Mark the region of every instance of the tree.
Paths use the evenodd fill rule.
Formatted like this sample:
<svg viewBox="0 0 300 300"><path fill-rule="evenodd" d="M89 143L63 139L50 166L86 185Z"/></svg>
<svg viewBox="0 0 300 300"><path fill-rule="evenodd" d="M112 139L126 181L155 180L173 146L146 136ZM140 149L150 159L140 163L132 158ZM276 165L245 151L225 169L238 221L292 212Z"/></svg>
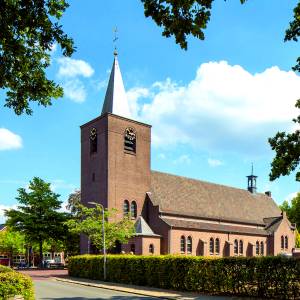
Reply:
<svg viewBox="0 0 300 300"><path fill-rule="evenodd" d="M66 228L64 224L66 220L66 214L58 211L61 207L61 201L59 201L59 195L51 191L50 184L35 176L29 184L29 191L23 188L18 189L18 197L16 198L20 204L17 210L13 209L4 211L7 218L7 225L11 227L14 230L23 233L28 241L32 243L37 242L39 246L40 265L42 263L43 253L43 242L52 239L60 241Z"/></svg>
<svg viewBox="0 0 300 300"><path fill-rule="evenodd" d="M296 128L295 132L289 133L282 132L278 132L275 137L268 139L272 149L276 154L271 164L271 168L270 179L274 180L282 175L284 176L289 174L296 169L300 162L300 130ZM300 169L296 174L296 180L300 182ZM300 125L300 115L296 119L292 120L297 124ZM300 100L298 100L296 104L296 108L300 108Z"/></svg>
<svg viewBox="0 0 300 300"><path fill-rule="evenodd" d="M80 205L81 201L81 191L79 190L77 190L75 191L69 195L68 199L68 203L66 207L69 212L70 210L70 214L74 217L77 215L78 211L78 205Z"/></svg>
<svg viewBox="0 0 300 300"><path fill-rule="evenodd" d="M22 254L26 252L25 245L26 243L24 234L14 231L9 228L5 230L0 232L0 252L5 252L9 254L10 262L11 263L13 255L16 254Z"/></svg>
<svg viewBox="0 0 300 300"><path fill-rule="evenodd" d="M65 0L1 0L0 29L0 89L7 89L6 98L6 107L12 108L17 115L24 113L31 114L30 101L38 103L40 105L47 106L51 105L51 98L58 98L63 96L63 89L54 82L46 77L45 70L50 64L51 57L50 54L51 48L56 44L61 47L64 56L71 56L74 51L73 40L64 33L61 26L57 22L61 17L68 5Z"/></svg>
<svg viewBox="0 0 300 300"><path fill-rule="evenodd" d="M66 223L69 228L71 232L84 234L88 236L92 243L99 251L103 250L102 222L102 208L100 205L96 205L96 207L90 208L86 207L83 205L79 204L78 209L77 218L68 220ZM105 230L105 241L106 249L112 249L115 245L116 241L119 241L121 243L126 243L130 237L132 237L134 233L134 224L129 218L125 218L119 221L113 221L116 214L116 209L106 210L104 211L105 220L110 220L105 222L104 226Z"/></svg>
<svg viewBox="0 0 300 300"><path fill-rule="evenodd" d="M300 228L300 192L292 199L290 205L286 199L280 207L281 210L285 211L289 220L293 223L295 223L297 228Z"/></svg>

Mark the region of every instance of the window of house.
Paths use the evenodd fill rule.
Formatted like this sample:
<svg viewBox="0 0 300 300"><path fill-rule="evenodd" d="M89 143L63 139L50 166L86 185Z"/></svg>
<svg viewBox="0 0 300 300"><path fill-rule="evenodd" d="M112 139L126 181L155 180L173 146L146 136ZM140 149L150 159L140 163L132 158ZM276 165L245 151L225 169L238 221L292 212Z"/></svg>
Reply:
<svg viewBox="0 0 300 300"><path fill-rule="evenodd" d="M136 153L136 132L134 128L130 127L129 127L125 129L124 138L124 150L127 151L134 153Z"/></svg>
<svg viewBox="0 0 300 300"><path fill-rule="evenodd" d="M154 246L155 245L151 244L149 246L149 253L154 254Z"/></svg>
<svg viewBox="0 0 300 300"><path fill-rule="evenodd" d="M188 254L192 253L192 238L190 235L187 239L187 253L190 253Z"/></svg>
<svg viewBox="0 0 300 300"><path fill-rule="evenodd" d="M286 250L287 248L288 250L288 238L289 237L285 236L285 246L284 244Z"/></svg>
<svg viewBox="0 0 300 300"><path fill-rule="evenodd" d="M129 212L129 201L127 200L125 200L123 204L123 214L124 216L128 216Z"/></svg>
<svg viewBox="0 0 300 300"><path fill-rule="evenodd" d="M237 255L238 253L238 240L236 240L238 239L234 240L234 254Z"/></svg>
<svg viewBox="0 0 300 300"><path fill-rule="evenodd" d="M214 253L214 239L212 238L210 238L210 254L213 255Z"/></svg>
<svg viewBox="0 0 300 300"><path fill-rule="evenodd" d="M137 205L135 201L133 201L132 200L130 209L131 215L132 218L136 218L137 216Z"/></svg>
<svg viewBox="0 0 300 300"><path fill-rule="evenodd" d="M243 255L243 242L241 239L239 242L239 254Z"/></svg>
<svg viewBox="0 0 300 300"><path fill-rule="evenodd" d="M183 236L181 236L180 243L180 249L181 253L185 253L185 237Z"/></svg>
<svg viewBox="0 0 300 300"><path fill-rule="evenodd" d="M131 244L130 247L130 253L131 251L134 255L135 253L135 244Z"/></svg>
<svg viewBox="0 0 300 300"><path fill-rule="evenodd" d="M281 249L284 249L284 236L281 236Z"/></svg>
<svg viewBox="0 0 300 300"><path fill-rule="evenodd" d="M263 241L261 241L260 246L260 254L263 255L264 255L264 245Z"/></svg>
<svg viewBox="0 0 300 300"><path fill-rule="evenodd" d="M259 255L259 243L257 240L256 245L256 255Z"/></svg>
<svg viewBox="0 0 300 300"><path fill-rule="evenodd" d="M220 242L219 238L216 238L215 243L215 250L216 254L219 254L220 252Z"/></svg>
<svg viewBox="0 0 300 300"><path fill-rule="evenodd" d="M92 153L96 153L97 151L97 130L96 128L92 128L90 132L90 151L91 155Z"/></svg>

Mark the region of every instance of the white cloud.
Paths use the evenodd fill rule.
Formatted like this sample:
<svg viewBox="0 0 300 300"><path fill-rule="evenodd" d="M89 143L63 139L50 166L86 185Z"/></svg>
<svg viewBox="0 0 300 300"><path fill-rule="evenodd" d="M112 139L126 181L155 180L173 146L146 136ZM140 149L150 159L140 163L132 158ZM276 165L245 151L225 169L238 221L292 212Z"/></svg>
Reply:
<svg viewBox="0 0 300 300"><path fill-rule="evenodd" d="M162 160L166 159L166 155L163 153L159 153L157 157L158 157L158 159Z"/></svg>
<svg viewBox="0 0 300 300"><path fill-rule="evenodd" d="M295 193L290 193L290 194L286 196L285 200L289 201L287 202L291 202L291 200L297 196L298 192L293 192Z"/></svg>
<svg viewBox="0 0 300 300"><path fill-rule="evenodd" d="M18 135L5 128L0 128L0 151L3 150L5 150L18 149L22 147L22 138Z"/></svg>
<svg viewBox="0 0 300 300"><path fill-rule="evenodd" d="M84 102L86 100L87 94L86 89L83 83L78 79L74 79L72 80L67 81L63 84L64 92L65 96L75 102L80 103Z"/></svg>
<svg viewBox="0 0 300 300"><path fill-rule="evenodd" d="M73 191L77 188L76 187L74 184L70 183L68 183L64 180L58 179L53 179L55 180L51 180L51 190L54 191L63 189L64 190L68 190Z"/></svg>
<svg viewBox="0 0 300 300"><path fill-rule="evenodd" d="M71 78L79 76L87 77L91 77L94 73L94 71L92 67L86 62L84 60L80 60L74 59L67 57L62 57L58 59L59 66L58 75L58 76L66 78Z"/></svg>
<svg viewBox="0 0 300 300"><path fill-rule="evenodd" d="M141 87L136 87L131 89L126 93L129 106L132 117L135 118L138 116L139 110L139 106L137 101L141 99L141 98L145 98L150 96L150 92L149 89Z"/></svg>
<svg viewBox="0 0 300 300"><path fill-rule="evenodd" d="M180 156L175 160L172 162L175 164L182 164L187 165L191 164L191 160L189 156L189 155L184 154Z"/></svg>
<svg viewBox="0 0 300 300"><path fill-rule="evenodd" d="M10 205L4 205L0 204L0 224L1 224L5 223L6 219L4 215L4 210L17 209L17 205L16 204L12 205L8 206Z"/></svg>
<svg viewBox="0 0 300 300"><path fill-rule="evenodd" d="M223 163L223 162L217 159L215 159L209 158L207 162L208 162L209 166L213 167L217 167L224 164Z"/></svg>
<svg viewBox="0 0 300 300"><path fill-rule="evenodd" d="M155 147L167 147L179 144L187 144L208 151L228 151L254 155L264 153L269 147L266 139L280 130L291 130L293 124L292 120L297 114L294 104L299 97L300 77L293 72L282 71L277 67L272 67L260 73L252 74L238 65L232 66L225 61L204 63L198 68L195 79L185 85L180 85L170 79L154 83L148 92L150 98L148 102L138 100L145 95L141 95L133 98L136 105L135 112L139 119L153 125L152 140Z"/></svg>

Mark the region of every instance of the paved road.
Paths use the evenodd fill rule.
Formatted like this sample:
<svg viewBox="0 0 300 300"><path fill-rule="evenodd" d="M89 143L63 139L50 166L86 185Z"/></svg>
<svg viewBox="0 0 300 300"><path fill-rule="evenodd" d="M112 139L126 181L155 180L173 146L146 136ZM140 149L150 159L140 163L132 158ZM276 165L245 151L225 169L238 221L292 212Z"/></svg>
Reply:
<svg viewBox="0 0 300 300"><path fill-rule="evenodd" d="M75 284L66 283L47 279L49 280L35 280L34 282L37 300L48 300L52 299L61 300L77 300L100 299L123 300L136 300L140 299L151 300L157 300L157 298L145 297L137 295L119 292L103 289L91 287L83 286Z"/></svg>

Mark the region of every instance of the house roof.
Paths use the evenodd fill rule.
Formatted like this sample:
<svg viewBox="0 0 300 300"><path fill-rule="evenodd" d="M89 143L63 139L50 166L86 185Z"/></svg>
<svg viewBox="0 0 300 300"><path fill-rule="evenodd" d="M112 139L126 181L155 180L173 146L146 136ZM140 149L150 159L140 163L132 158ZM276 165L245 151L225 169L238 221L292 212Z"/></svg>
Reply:
<svg viewBox="0 0 300 300"><path fill-rule="evenodd" d="M110 113L125 117L130 117L130 113L129 106L124 86L120 69L117 57L117 53L115 51L114 55L115 55L110 76L103 105L101 116L106 113Z"/></svg>
<svg viewBox="0 0 300 300"><path fill-rule="evenodd" d="M180 215L219 220L226 220L236 222L265 225L264 218L272 217L281 215L281 211L272 198L264 194L253 194L246 190L236 188L193 179L154 171L151 172L151 185L150 198L154 205L158 205L160 212Z"/></svg>
<svg viewBox="0 0 300 300"><path fill-rule="evenodd" d="M142 216L139 216L136 221L134 226L135 228L135 235L138 236L160 236L156 234L155 234L147 223Z"/></svg>

